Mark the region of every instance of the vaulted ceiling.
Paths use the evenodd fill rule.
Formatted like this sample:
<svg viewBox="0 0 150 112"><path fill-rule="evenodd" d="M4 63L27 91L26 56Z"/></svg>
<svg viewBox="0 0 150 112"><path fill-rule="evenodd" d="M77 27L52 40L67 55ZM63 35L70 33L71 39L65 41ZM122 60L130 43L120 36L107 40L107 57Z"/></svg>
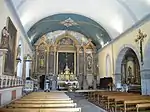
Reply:
<svg viewBox="0 0 150 112"><path fill-rule="evenodd" d="M95 45L96 43L97 48L100 48L101 46L101 42L103 41L105 43L111 40L110 36L108 34L104 28L94 21L84 16L79 15L75 14L69 14L64 13L62 14L58 14L47 17L41 20L35 24L29 29L28 34L33 45L42 35L43 35L49 32L51 32L59 30L69 30L73 31L78 32L84 35L88 38L92 40Z"/></svg>
<svg viewBox="0 0 150 112"><path fill-rule="evenodd" d="M86 35L87 37L92 38L94 42L98 42L95 44L100 44L99 40L103 40L105 43L111 39L115 38L124 32L129 28L131 27L140 20L150 13L150 0L12 0L12 2L15 8L23 26L31 41L33 43L37 40L39 36L43 34L49 32L47 31L61 30L63 29L76 31ZM59 23L66 20L70 18L74 22L78 24L79 25L73 25L69 27ZM100 37L101 39L98 38Z"/></svg>

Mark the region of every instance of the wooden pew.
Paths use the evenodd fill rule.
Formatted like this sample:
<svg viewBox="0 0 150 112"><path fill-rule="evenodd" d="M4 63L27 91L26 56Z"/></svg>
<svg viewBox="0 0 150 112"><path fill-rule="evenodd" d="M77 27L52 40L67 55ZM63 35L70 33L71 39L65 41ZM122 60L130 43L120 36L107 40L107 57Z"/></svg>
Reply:
<svg viewBox="0 0 150 112"><path fill-rule="evenodd" d="M107 110L111 109L110 108L110 104L115 101L113 100L117 97L128 96L133 96L133 94L122 92L104 92L106 93L101 93L99 94L99 98L98 98L100 106L102 106ZM134 95L135 95L135 94L134 93Z"/></svg>
<svg viewBox="0 0 150 112"><path fill-rule="evenodd" d="M120 102L124 100L122 99L136 99L140 97L140 95L128 94L129 93L124 93L122 94L114 94L106 95L108 96L104 98L107 100L104 100L104 104L108 107L106 107L108 110L112 108L114 108L115 105L115 110L116 110L118 105L120 105Z"/></svg>
<svg viewBox="0 0 150 112"><path fill-rule="evenodd" d="M78 105L75 103L69 103L67 104L11 104L6 107L9 108L63 108L61 107L66 108L69 107L67 108L75 107Z"/></svg>
<svg viewBox="0 0 150 112"><path fill-rule="evenodd" d="M53 99L55 98L51 99L43 99L45 98L38 99L34 99L30 98L32 99L29 99L25 98L27 99L23 98L18 100L25 101L68 101L72 99L70 98L63 98Z"/></svg>
<svg viewBox="0 0 150 112"><path fill-rule="evenodd" d="M96 99L100 105L101 106L106 109L109 110L111 105L113 104L111 103L114 103L113 106L115 104L115 100L114 102L115 98L122 97L127 97L125 98L132 97L138 97L141 95L138 94L136 94L123 92L112 91L114 92L110 91L100 91L102 92L97 92L91 93L91 92L87 94L92 98L92 101L93 99L95 103Z"/></svg>
<svg viewBox="0 0 150 112"><path fill-rule="evenodd" d="M69 103L73 103L73 100L66 100L58 101L60 100L52 101L36 101L32 100L34 101L30 100L17 100L13 102L13 103L17 104L15 103L20 104L62 104L63 103L64 104Z"/></svg>
<svg viewBox="0 0 150 112"><path fill-rule="evenodd" d="M146 109L146 112L148 110L149 112L150 110L150 103L144 103L142 104L137 104L136 107L137 112L140 112L140 109ZM148 108L149 109L147 109L147 108Z"/></svg>
<svg viewBox="0 0 150 112"><path fill-rule="evenodd" d="M30 108L32 109L22 108L16 108L10 109L2 108L1 107L0 112L81 112L81 108L49 108L47 109L48 108L40 109L36 109Z"/></svg>
<svg viewBox="0 0 150 112"><path fill-rule="evenodd" d="M124 103L124 107L122 108L121 108L124 112L129 111L136 110L136 105L139 104L146 103L150 103L150 99L133 99L135 100L130 100L126 101L125 99Z"/></svg>

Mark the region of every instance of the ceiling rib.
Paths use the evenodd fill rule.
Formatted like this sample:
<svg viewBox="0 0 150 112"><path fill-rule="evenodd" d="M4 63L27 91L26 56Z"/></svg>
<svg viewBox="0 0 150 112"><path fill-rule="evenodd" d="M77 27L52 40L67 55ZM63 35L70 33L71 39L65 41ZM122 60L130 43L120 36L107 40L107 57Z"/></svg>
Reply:
<svg viewBox="0 0 150 112"><path fill-rule="evenodd" d="M127 11L134 21L135 22L139 21L138 20L136 16L126 3L121 0L115 0L123 7L125 7L123 8Z"/></svg>

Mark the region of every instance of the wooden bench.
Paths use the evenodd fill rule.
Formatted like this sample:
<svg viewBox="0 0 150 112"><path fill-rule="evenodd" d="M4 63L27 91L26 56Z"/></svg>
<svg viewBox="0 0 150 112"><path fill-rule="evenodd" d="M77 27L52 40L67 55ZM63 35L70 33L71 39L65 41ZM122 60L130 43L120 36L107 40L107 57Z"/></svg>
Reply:
<svg viewBox="0 0 150 112"><path fill-rule="evenodd" d="M115 102L115 98L116 98L120 97L118 98L127 97L125 98L132 97L137 97L141 95L138 94L136 94L123 92L112 91L114 92L110 91L103 91L101 92L89 93L89 96L91 96L94 102L98 102L101 107L107 110L110 110L110 106L112 106L113 104L113 108L115 104L116 107ZM121 105L123 105L122 103Z"/></svg>
<svg viewBox="0 0 150 112"><path fill-rule="evenodd" d="M124 100L125 99L136 99L140 97L139 95L125 94L116 94L118 95L113 94L112 95L108 95L106 98L106 99L104 103L107 107L107 109L110 109L110 107L113 108L110 106L115 106L115 111L116 109L118 102L120 106L120 102ZM122 103L122 105L123 105L123 104Z"/></svg>
<svg viewBox="0 0 150 112"><path fill-rule="evenodd" d="M40 109L36 109L30 108L32 109L22 108L16 108L10 109L2 108L1 107L0 112L81 112L81 108L49 108L47 109L48 108Z"/></svg>
<svg viewBox="0 0 150 112"><path fill-rule="evenodd" d="M42 98L37 99L33 98L21 98L20 100L34 101L67 101L72 99L70 98L56 98L58 99L54 98L48 98L50 99L46 98L48 99Z"/></svg>
<svg viewBox="0 0 150 112"><path fill-rule="evenodd" d="M103 106L106 110L109 110L110 108L110 104L115 101L113 100L118 97L127 96L133 96L133 94L126 93L120 92L111 92L113 93L110 92L108 93L103 94L101 95L100 93L99 100L99 104Z"/></svg>
<svg viewBox="0 0 150 112"><path fill-rule="evenodd" d="M141 111L139 110L142 109L146 109L146 112L148 110L149 112L150 110L150 103L145 103L143 104L137 104L136 107L137 112ZM148 108L149 109L147 109L147 108Z"/></svg>
<svg viewBox="0 0 150 112"><path fill-rule="evenodd" d="M67 104L11 104L6 107L9 108L61 108L61 107L65 108L70 107L68 108L75 107L78 105L75 103L69 103Z"/></svg>
<svg viewBox="0 0 150 112"><path fill-rule="evenodd" d="M146 103L150 103L150 99L133 99L135 100L124 101L124 105L122 109L121 107L121 110L125 111L123 112L130 111L136 110L136 105L139 104Z"/></svg>
<svg viewBox="0 0 150 112"><path fill-rule="evenodd" d="M13 102L13 103L17 104L15 103L20 104L60 104L73 103L73 100L66 100L58 101L60 100L52 101L38 101L32 100L34 101L30 100L18 100Z"/></svg>

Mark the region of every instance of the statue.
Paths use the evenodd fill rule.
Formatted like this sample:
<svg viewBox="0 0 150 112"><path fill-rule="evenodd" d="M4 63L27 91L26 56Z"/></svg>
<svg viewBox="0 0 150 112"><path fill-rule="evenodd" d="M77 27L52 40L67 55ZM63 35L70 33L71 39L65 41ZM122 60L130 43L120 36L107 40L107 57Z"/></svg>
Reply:
<svg viewBox="0 0 150 112"><path fill-rule="evenodd" d="M131 83L133 82L132 69L130 65L128 68L128 81L126 82Z"/></svg>
<svg viewBox="0 0 150 112"><path fill-rule="evenodd" d="M17 50L17 58L20 58L21 54L21 44L19 44Z"/></svg>
<svg viewBox="0 0 150 112"><path fill-rule="evenodd" d="M1 40L1 46L0 47L3 48L8 49L9 45L9 36L10 38L9 33L6 27L5 26L2 30L2 32L1 37L2 35Z"/></svg>
<svg viewBox="0 0 150 112"><path fill-rule="evenodd" d="M43 54L40 58L40 68L44 68L44 57Z"/></svg>
<svg viewBox="0 0 150 112"><path fill-rule="evenodd" d="M87 63L88 66L89 71L92 67L92 58L89 54L87 58L88 64Z"/></svg>
<svg viewBox="0 0 150 112"><path fill-rule="evenodd" d="M132 75L132 69L130 65L128 68L128 76L131 77Z"/></svg>

